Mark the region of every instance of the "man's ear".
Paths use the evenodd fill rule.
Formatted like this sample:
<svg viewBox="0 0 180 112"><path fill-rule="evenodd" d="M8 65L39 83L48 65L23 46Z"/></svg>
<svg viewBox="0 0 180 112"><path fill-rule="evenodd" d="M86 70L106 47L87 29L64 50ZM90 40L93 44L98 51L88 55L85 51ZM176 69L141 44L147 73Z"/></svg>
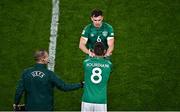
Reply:
<svg viewBox="0 0 180 112"><path fill-rule="evenodd" d="M93 21L93 17L91 17L92 22Z"/></svg>

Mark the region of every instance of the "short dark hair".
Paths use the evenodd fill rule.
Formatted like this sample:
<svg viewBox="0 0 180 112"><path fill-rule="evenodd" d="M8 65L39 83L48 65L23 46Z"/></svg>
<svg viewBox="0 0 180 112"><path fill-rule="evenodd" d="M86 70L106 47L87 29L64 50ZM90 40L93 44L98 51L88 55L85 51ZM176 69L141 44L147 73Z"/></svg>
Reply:
<svg viewBox="0 0 180 112"><path fill-rule="evenodd" d="M104 52L105 48L103 43L101 42L96 42L94 46L94 51L95 55L99 56L103 56L104 54Z"/></svg>
<svg viewBox="0 0 180 112"><path fill-rule="evenodd" d="M96 17L104 15L103 14L103 12L101 10L97 9L93 9L91 13L91 17Z"/></svg>
<svg viewBox="0 0 180 112"><path fill-rule="evenodd" d="M34 55L34 60L36 61L40 61L42 57L44 57L47 52L45 49L39 49L41 50L36 50L35 54Z"/></svg>

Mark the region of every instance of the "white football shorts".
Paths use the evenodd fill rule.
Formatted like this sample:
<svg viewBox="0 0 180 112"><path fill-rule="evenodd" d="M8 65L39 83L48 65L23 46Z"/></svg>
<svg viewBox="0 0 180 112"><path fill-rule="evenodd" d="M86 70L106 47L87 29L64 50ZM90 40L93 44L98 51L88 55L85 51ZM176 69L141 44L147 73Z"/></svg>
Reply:
<svg viewBox="0 0 180 112"><path fill-rule="evenodd" d="M82 102L81 105L81 112L107 112L107 104L100 104L92 103Z"/></svg>

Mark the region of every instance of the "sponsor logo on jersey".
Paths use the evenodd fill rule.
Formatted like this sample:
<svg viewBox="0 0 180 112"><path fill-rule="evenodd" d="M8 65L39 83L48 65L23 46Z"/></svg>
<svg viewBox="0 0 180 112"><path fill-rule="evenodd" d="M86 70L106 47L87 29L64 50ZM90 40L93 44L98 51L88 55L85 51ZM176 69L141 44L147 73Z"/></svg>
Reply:
<svg viewBox="0 0 180 112"><path fill-rule="evenodd" d="M89 35L92 37L96 36L92 33Z"/></svg>
<svg viewBox="0 0 180 112"><path fill-rule="evenodd" d="M30 73L32 74L31 75L34 77L38 77L37 76L41 78L43 78L43 77L45 74L43 72L39 71L34 71Z"/></svg>
<svg viewBox="0 0 180 112"><path fill-rule="evenodd" d="M103 31L102 34L104 37L107 37L108 33L107 31Z"/></svg>

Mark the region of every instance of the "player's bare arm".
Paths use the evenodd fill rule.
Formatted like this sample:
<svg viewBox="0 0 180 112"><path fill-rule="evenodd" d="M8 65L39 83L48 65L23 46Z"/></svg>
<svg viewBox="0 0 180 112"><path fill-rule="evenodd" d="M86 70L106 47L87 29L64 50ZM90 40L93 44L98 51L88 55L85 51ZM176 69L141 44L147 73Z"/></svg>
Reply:
<svg viewBox="0 0 180 112"><path fill-rule="evenodd" d="M88 40L87 38L83 37L80 38L79 48L85 53L91 56L94 56L94 53L92 52L88 49L87 50L86 44Z"/></svg>
<svg viewBox="0 0 180 112"><path fill-rule="evenodd" d="M108 37L108 42L107 40L108 48L106 54L106 56L108 56L112 55L112 53L114 49L114 37Z"/></svg>

